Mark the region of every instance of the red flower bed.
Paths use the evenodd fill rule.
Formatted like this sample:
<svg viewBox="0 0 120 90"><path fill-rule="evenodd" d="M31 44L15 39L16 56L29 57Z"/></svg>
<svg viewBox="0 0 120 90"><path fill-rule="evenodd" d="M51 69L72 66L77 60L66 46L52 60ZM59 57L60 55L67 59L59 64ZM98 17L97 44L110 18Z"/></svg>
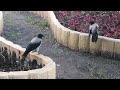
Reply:
<svg viewBox="0 0 120 90"><path fill-rule="evenodd" d="M89 23L89 22L91 18L97 21L95 22L98 23L100 27L99 34L99 35L103 36L110 37L118 39L120 39L120 12L118 11L54 11L55 14L60 23L66 27L79 32L88 33Z"/></svg>

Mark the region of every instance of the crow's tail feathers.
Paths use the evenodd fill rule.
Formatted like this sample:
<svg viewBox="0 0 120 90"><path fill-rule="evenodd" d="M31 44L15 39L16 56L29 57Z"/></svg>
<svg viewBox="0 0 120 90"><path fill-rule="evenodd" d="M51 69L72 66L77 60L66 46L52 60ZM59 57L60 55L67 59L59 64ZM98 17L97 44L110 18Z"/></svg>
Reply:
<svg viewBox="0 0 120 90"><path fill-rule="evenodd" d="M23 53L22 57L25 58L26 58L30 51L31 50L25 49L27 50Z"/></svg>
<svg viewBox="0 0 120 90"><path fill-rule="evenodd" d="M98 34L93 34L92 37L92 42L95 42L96 43L98 38Z"/></svg>
<svg viewBox="0 0 120 90"><path fill-rule="evenodd" d="M24 62L26 58L29 53L30 52L26 52L26 50L22 56L21 63L21 65L24 65Z"/></svg>

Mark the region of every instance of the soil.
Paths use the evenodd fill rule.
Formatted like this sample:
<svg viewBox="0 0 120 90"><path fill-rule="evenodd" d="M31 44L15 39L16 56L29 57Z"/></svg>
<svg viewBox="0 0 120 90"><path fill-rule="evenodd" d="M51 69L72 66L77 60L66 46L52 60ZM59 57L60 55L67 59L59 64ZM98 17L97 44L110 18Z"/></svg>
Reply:
<svg viewBox="0 0 120 90"><path fill-rule="evenodd" d="M7 52L8 51L3 51L5 52L0 53L0 71L4 72L17 71L26 71L36 69L44 67L43 66L41 63L40 65L36 63L38 62L35 60L31 61L25 60L24 62L24 66L20 64L20 60L16 58L16 56L14 52L12 55L8 55Z"/></svg>
<svg viewBox="0 0 120 90"><path fill-rule="evenodd" d="M117 60L104 58L100 56L94 56L89 54L85 54L78 52L72 50L63 46L56 41L53 37L52 33L50 29L47 25L45 21L44 19L39 16L37 16L26 11L3 11L4 19L4 31L2 35L2 37L3 37L13 42L14 43L21 45L22 47L26 48L29 43L34 36L35 36L39 33L41 33L45 35L45 37L41 46L40 50L39 54L40 53L51 58L56 64L56 69L57 79L116 79L114 78L120 79L120 61ZM38 24L41 22L45 24L46 24L45 26L42 24Z"/></svg>

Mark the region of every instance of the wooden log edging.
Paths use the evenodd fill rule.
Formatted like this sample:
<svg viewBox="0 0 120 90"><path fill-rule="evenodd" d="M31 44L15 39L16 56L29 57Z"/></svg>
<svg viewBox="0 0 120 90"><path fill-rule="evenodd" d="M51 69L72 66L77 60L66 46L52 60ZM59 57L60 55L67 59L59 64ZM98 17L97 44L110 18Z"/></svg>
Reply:
<svg viewBox="0 0 120 90"><path fill-rule="evenodd" d="M120 45L120 41L119 39L115 39L107 37L99 36L98 41L96 44L92 43L89 38L87 33L83 33L75 31L68 29L62 25L60 24L55 15L53 11L31 11L31 12L36 14L46 19L50 25L51 29L53 33L54 38L60 43L63 45L68 47L74 50L79 50L81 52L87 52L101 55L102 56L112 57L113 58L120 59L120 51L119 47ZM79 39L78 37L79 35ZM78 40L75 40L76 39Z"/></svg>

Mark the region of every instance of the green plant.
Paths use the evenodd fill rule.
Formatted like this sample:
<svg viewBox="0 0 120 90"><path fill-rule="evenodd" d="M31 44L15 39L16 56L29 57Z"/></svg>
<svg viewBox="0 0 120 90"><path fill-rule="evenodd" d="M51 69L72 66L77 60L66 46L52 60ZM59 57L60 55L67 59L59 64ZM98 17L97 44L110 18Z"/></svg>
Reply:
<svg viewBox="0 0 120 90"><path fill-rule="evenodd" d="M16 39L16 34L14 33L12 33L8 35L8 38L13 39L11 40Z"/></svg>
<svg viewBox="0 0 120 90"><path fill-rule="evenodd" d="M97 69L99 70L94 70L93 75L97 76L98 78L103 79L107 78L107 71L104 69Z"/></svg>
<svg viewBox="0 0 120 90"><path fill-rule="evenodd" d="M32 17L28 17L26 20L26 22L32 25L35 25L43 29L47 28L48 26L49 28L49 25L47 21L48 20L41 20L41 21L36 19L36 16L30 16Z"/></svg>
<svg viewBox="0 0 120 90"><path fill-rule="evenodd" d="M5 36L11 40L15 40L17 37L18 30L14 30L16 29L13 30L9 32L6 32Z"/></svg>

